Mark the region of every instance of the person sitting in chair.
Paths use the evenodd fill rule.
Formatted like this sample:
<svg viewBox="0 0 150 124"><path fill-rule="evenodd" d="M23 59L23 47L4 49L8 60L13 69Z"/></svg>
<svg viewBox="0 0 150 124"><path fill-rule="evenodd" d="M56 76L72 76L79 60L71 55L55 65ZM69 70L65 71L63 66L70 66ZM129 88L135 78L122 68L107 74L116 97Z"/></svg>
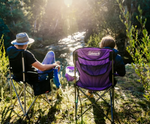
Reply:
<svg viewBox="0 0 150 124"><path fill-rule="evenodd" d="M119 76L124 76L126 73L125 68L125 64L121 56L119 55L117 50L115 48L114 50L115 44L115 39L111 36L108 35L108 36L103 37L100 43L99 42L99 47L102 48L110 49L114 51L115 53L115 58L114 62L115 60L114 68L114 72ZM94 91L88 91L87 95L91 97L93 97L92 92ZM114 84L115 83L116 86L117 81L115 80ZM110 76L111 78L111 75Z"/></svg>
<svg viewBox="0 0 150 124"><path fill-rule="evenodd" d="M108 36L103 37L99 45L100 48L104 48L113 50L115 53L115 61L114 59L115 63L114 68L114 72L118 74L120 76L124 76L126 73L125 68L125 64L121 56L119 55L117 50L115 48L114 50L115 44L115 39L111 36L108 35Z"/></svg>
<svg viewBox="0 0 150 124"><path fill-rule="evenodd" d="M9 46L11 47L7 48L7 52L9 59L13 59L20 55L20 52L24 51L23 52L25 60L25 69L26 73L28 71L33 71L33 72L35 71L41 74L42 73L49 73L51 69L55 68L57 65L58 69L58 73L60 70L60 64L59 62L55 62L55 55L53 51L49 51L46 55L42 63L39 62L32 53L28 50L27 51L28 44L30 44L34 42L34 39L28 37L28 34L24 32L23 32L16 34L16 39L11 42L12 45L13 43L13 46ZM17 64L15 65L14 63L14 65L17 70L18 66ZM44 80L40 78L42 77L38 77L40 81L41 80ZM32 78L34 77L30 76L31 80L32 80ZM46 78L46 74L45 77L43 77L41 78Z"/></svg>

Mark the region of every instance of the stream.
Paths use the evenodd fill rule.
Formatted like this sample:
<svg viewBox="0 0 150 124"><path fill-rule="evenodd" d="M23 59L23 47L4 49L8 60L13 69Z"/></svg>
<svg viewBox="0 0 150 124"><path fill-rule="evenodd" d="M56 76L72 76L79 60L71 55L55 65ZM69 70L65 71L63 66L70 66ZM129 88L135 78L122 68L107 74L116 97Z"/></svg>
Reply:
<svg viewBox="0 0 150 124"><path fill-rule="evenodd" d="M35 56L39 61L42 61L48 50L49 51L54 51L55 55L56 61L60 61L61 63L61 71L63 72L63 76L65 71L66 66L73 66L73 51L79 48L81 48L85 46L84 38L85 34L85 32L77 32L72 35L69 35L69 36L63 39L59 40L57 44L53 44L46 46L45 47L32 50L30 50Z"/></svg>

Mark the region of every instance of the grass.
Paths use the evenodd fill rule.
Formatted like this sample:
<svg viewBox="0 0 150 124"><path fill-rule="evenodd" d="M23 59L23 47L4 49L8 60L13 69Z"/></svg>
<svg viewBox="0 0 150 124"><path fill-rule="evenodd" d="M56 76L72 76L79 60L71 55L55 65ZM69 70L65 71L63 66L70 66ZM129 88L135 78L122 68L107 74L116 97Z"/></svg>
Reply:
<svg viewBox="0 0 150 124"><path fill-rule="evenodd" d="M55 90L55 86L52 88L54 88L51 94L47 95L50 100L50 105L49 105L41 98L40 97L29 112L28 117L29 118L18 117L12 110L12 114L11 111L11 105L10 100L9 87L7 87L3 90L1 86L1 91L0 114L0 119L1 123L7 124L10 123L17 124L19 123L24 124L28 123L41 124L74 124L75 122L74 115L75 117L75 112L74 107L75 109L74 96L74 89L73 82L67 82L67 80L66 79L61 77L60 80L63 88L58 91L59 95L57 95L57 91ZM116 123L119 124L149 124L150 122L150 103L143 97L144 91L142 84L139 83L138 80L139 79L130 65L126 65L126 69L127 73L124 77L117 77L118 82L115 88L115 114L114 118ZM102 102L101 99L98 103L99 107L101 110L100 114L94 106L92 106L92 109L87 112L83 115L83 119L81 121L81 117L78 121L78 124L110 124L110 122L107 118L103 116L103 113L107 114L107 110L108 108L105 102ZM81 95L82 107L87 107L92 104L86 98ZM15 107L15 111L19 114L20 107L18 105L16 106ZM29 101L27 102L31 103L32 99L32 98L28 96ZM109 97L107 93L104 97L108 100ZM13 103L14 101L15 95L13 91ZM79 113L81 113L81 109L79 109ZM110 113L108 113L109 118L110 117ZM11 116L8 115L11 113ZM80 108L80 103L79 106ZM21 112L20 115L22 114Z"/></svg>

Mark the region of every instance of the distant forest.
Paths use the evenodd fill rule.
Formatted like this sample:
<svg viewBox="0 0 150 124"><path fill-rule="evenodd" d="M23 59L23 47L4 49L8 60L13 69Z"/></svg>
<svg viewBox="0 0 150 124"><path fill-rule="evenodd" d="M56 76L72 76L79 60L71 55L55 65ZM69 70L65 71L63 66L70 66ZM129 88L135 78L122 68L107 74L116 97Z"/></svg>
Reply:
<svg viewBox="0 0 150 124"><path fill-rule="evenodd" d="M15 39L15 35L20 32L27 32L31 36L35 38L39 42L43 42L47 40L53 40L57 41L62 38L79 31L85 31L86 33L85 41L87 42L90 36L96 34L100 33L109 34L116 36L120 34L120 33L125 34L125 28L124 24L120 20L119 15L121 16L120 10L118 4L115 0L0 0L0 36L4 35L5 47L9 47L11 40ZM143 19L147 18L147 22L146 27L149 32L150 28L150 0L120 0L125 9L124 11L130 13L131 19L132 24L137 25L139 29L141 27L136 20L136 15L138 15L138 11L137 9L139 5L143 11Z"/></svg>

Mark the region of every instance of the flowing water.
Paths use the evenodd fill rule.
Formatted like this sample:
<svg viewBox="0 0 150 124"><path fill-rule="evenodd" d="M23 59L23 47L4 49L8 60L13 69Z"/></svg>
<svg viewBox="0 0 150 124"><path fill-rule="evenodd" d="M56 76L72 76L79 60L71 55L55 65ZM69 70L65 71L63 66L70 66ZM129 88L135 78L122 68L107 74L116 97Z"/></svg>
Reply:
<svg viewBox="0 0 150 124"><path fill-rule="evenodd" d="M84 40L84 36L85 32L76 32L78 33L73 34L75 35L69 36L68 37L63 39L58 42L59 50L58 54L59 54L57 59L63 58L61 59L63 59L62 62L65 61L66 61L66 64L69 65L73 65L73 51L79 48L81 48L85 46Z"/></svg>
<svg viewBox="0 0 150 124"><path fill-rule="evenodd" d="M56 60L57 62L57 60L61 62L61 71L64 72L65 72L66 65L67 66L73 66L73 52L74 50L85 46L84 40L85 32L78 32L71 35L70 35L67 37L58 41L58 43L49 45L44 48L43 48L36 50L36 53L33 49L32 51L35 55L35 57L39 60L41 55L41 57L42 59L45 55L47 51L51 51L51 50L55 52L55 56Z"/></svg>

